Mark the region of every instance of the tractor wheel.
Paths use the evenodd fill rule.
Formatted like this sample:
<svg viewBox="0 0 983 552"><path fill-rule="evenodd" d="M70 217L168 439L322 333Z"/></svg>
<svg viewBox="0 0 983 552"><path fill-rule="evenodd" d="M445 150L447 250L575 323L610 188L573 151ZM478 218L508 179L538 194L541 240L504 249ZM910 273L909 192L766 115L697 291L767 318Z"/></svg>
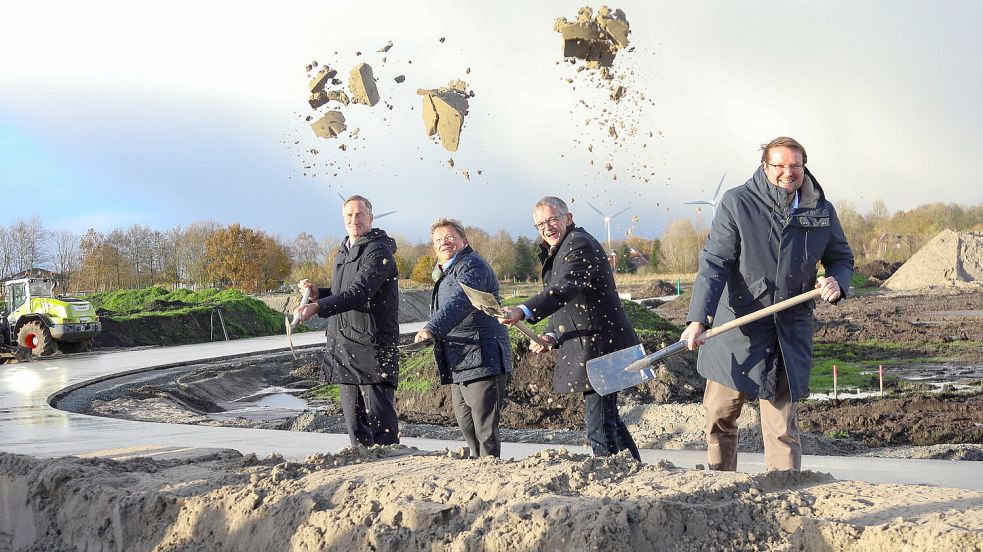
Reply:
<svg viewBox="0 0 983 552"><path fill-rule="evenodd" d="M56 344L47 327L39 322L29 322L22 327L18 332L18 345L27 348L31 353L35 357L52 355L56 350Z"/></svg>
<svg viewBox="0 0 983 552"><path fill-rule="evenodd" d="M58 348L62 353L69 354L79 353L88 351L91 349L92 339L87 339L79 342L62 342L58 343Z"/></svg>

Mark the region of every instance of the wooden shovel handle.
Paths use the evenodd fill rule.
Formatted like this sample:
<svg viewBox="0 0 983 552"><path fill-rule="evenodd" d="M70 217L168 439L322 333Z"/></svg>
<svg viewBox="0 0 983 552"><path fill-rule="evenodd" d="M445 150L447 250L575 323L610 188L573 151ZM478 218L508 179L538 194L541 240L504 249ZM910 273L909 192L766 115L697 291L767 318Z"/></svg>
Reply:
<svg viewBox="0 0 983 552"><path fill-rule="evenodd" d="M755 321L795 305L820 297L821 289L817 288L808 292L795 296L741 317L737 318L718 327L714 327L704 333L704 338L708 339L717 335L751 322Z"/></svg>

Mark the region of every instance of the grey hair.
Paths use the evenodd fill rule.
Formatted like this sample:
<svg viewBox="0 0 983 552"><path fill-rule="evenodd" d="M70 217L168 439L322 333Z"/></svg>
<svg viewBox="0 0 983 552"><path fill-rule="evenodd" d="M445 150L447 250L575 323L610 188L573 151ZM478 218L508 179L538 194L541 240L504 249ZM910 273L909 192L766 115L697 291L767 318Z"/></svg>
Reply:
<svg viewBox="0 0 983 552"><path fill-rule="evenodd" d="M351 196L344 200L343 207L349 203L355 201L361 201L364 205L370 214L372 214L372 204L368 199L363 196L355 194Z"/></svg>
<svg viewBox="0 0 983 552"><path fill-rule="evenodd" d="M556 209L560 215L565 215L569 213L569 210L565 202L560 198L553 196L545 196L535 204L534 209L545 206Z"/></svg>
<svg viewBox="0 0 983 552"><path fill-rule="evenodd" d="M430 231L431 238L436 229L446 227L452 227L463 239L467 239L463 225L459 220L441 217L436 219L431 226Z"/></svg>

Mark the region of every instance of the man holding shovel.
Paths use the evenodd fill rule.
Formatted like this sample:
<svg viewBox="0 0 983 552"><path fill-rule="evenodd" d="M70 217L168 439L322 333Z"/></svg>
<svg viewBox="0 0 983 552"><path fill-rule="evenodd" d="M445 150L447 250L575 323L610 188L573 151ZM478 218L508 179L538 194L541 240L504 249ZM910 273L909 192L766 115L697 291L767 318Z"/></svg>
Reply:
<svg viewBox="0 0 983 552"><path fill-rule="evenodd" d="M844 296L853 274L854 258L834 209L816 179L805 166L807 159L804 147L792 138L780 137L762 146L761 164L748 182L725 193L719 204L699 264L685 330L681 337L691 351L702 345L698 358L698 372L708 379L703 403L707 413L708 464L711 470L737 470L737 421L745 400L759 398L766 467L770 469L801 469L801 456L795 402L807 396L811 368L814 300L802 303L706 340L703 332L711 325L717 326L818 287L822 299L833 304ZM817 278L817 263L822 263L826 276Z"/></svg>
<svg viewBox="0 0 983 552"><path fill-rule="evenodd" d="M516 308L506 308L499 321L508 325L524 320L534 323L550 316L548 331L540 337L552 347L559 349L552 380L554 393L582 393L584 398L587 439L595 456L608 456L627 449L635 459L640 460L639 450L617 410L617 392L602 396L594 390L587 377L586 364L588 360L640 343L618 297L612 272L605 253L596 239L575 224L566 204L558 198L547 195L536 204L533 211L534 224L543 240L539 245L544 290ZM530 347L532 352L541 353L547 349L533 341Z"/></svg>

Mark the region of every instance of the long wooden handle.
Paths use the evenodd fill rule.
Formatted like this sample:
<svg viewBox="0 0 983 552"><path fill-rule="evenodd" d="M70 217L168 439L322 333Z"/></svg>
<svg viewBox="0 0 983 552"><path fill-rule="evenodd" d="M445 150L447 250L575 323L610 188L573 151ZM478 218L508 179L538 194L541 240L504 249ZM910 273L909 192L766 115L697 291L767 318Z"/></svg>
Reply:
<svg viewBox="0 0 983 552"><path fill-rule="evenodd" d="M529 338L531 340L537 343L541 346L547 349L551 349L551 345L544 340L539 337L529 326L520 321L514 324L513 327L514 327Z"/></svg>
<svg viewBox="0 0 983 552"><path fill-rule="evenodd" d="M714 327L704 333L704 337L708 339L714 336L757 320L803 302L820 297L821 289L817 288L810 291L790 298L741 317L737 318L718 327Z"/></svg>

